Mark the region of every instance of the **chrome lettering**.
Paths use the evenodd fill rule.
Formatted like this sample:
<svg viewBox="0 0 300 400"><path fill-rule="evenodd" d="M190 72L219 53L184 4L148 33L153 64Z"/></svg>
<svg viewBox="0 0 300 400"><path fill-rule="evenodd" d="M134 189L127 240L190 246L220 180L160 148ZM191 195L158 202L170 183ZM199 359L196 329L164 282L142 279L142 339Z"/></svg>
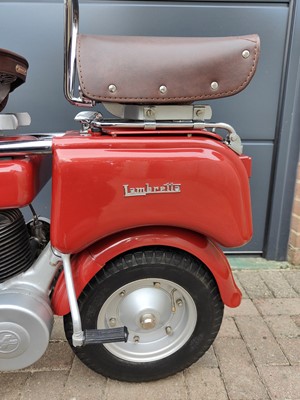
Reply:
<svg viewBox="0 0 300 400"><path fill-rule="evenodd" d="M173 194L180 193L181 191L181 184L177 183L167 183L160 186L152 186L148 183L146 183L144 187L131 187L130 188L128 184L123 185L124 192L124 196L126 197L130 197L145 196L151 194Z"/></svg>

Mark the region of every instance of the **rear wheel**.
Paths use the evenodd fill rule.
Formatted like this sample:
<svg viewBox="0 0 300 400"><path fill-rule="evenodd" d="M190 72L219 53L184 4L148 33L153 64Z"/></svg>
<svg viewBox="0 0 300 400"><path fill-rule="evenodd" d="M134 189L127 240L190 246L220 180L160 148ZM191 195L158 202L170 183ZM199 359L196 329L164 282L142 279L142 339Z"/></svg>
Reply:
<svg viewBox="0 0 300 400"><path fill-rule="evenodd" d="M73 348L78 357L90 368L97 372L114 379L129 381L147 381L163 378L183 370L201 357L211 345L219 330L223 314L223 305L214 279L211 274L201 262L185 252L168 248L150 248L133 251L121 256L107 264L86 287L79 300L83 329L108 328L120 326L127 326L129 333L128 343L113 343ZM65 317L65 333L71 345L72 323L70 314Z"/></svg>

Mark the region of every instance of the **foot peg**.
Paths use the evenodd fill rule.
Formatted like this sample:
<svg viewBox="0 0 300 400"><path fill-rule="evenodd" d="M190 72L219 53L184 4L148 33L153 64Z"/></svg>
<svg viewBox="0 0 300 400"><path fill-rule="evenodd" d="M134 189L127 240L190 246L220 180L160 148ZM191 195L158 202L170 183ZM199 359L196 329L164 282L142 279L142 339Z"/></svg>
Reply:
<svg viewBox="0 0 300 400"><path fill-rule="evenodd" d="M85 330L84 335L84 341L83 345L96 344L106 343L119 342L127 342L128 338L128 331L127 327L118 327L120 328L104 329L97 329Z"/></svg>

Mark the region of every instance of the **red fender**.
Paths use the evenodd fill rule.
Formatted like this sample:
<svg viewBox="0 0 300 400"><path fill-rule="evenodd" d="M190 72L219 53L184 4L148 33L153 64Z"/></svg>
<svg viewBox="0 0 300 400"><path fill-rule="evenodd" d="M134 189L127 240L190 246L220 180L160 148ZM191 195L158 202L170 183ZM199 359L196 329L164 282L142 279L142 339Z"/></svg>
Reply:
<svg viewBox="0 0 300 400"><path fill-rule="evenodd" d="M166 246L181 249L193 255L202 261L209 269L212 273L218 286L223 303L230 307L237 307L241 301L241 293L235 283L230 266L225 256L220 248L213 242L207 238L191 231L176 228L162 227L146 227L126 231L113 235L96 243L88 248L72 257L71 261L75 290L78 298L86 285L94 276L108 261L121 254L130 250L146 246ZM64 274L61 273L53 292L52 301L52 306L53 310L56 315L64 315L70 312L70 310L65 283Z"/></svg>

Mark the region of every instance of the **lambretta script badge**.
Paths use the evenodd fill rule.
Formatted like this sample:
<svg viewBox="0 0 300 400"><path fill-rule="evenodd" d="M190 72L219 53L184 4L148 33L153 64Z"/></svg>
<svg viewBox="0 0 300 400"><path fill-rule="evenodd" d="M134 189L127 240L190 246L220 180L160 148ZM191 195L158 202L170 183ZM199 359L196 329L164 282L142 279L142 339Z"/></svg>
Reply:
<svg viewBox="0 0 300 400"><path fill-rule="evenodd" d="M129 187L129 184L123 185L124 191L124 197L144 196L152 194L173 194L180 193L181 191L181 184L170 183L166 183L162 185L158 186L152 186L146 182L145 186L141 187Z"/></svg>

